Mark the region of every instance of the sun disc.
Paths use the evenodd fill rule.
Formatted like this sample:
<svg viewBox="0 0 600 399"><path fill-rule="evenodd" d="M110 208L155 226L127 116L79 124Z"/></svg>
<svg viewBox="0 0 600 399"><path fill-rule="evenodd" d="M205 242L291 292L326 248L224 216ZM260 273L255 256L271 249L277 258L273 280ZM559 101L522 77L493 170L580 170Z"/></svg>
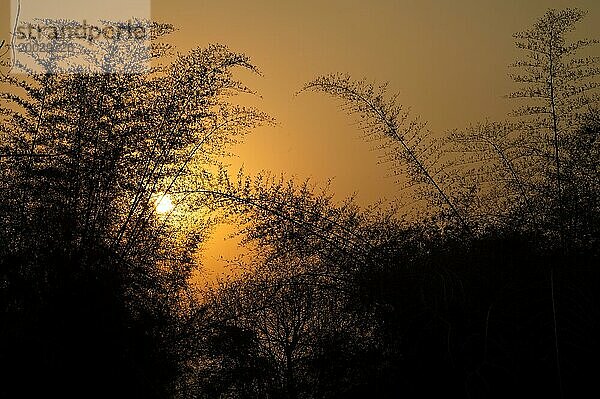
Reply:
<svg viewBox="0 0 600 399"><path fill-rule="evenodd" d="M174 207L174 206L170 197L168 194L167 194L160 196L156 201L155 205L156 209L156 212L161 214L171 212Z"/></svg>

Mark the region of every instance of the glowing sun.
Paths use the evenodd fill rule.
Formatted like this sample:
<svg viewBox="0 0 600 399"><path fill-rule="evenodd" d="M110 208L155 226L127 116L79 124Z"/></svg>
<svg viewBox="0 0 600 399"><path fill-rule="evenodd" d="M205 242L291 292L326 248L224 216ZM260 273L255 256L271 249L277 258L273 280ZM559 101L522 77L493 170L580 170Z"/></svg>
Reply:
<svg viewBox="0 0 600 399"><path fill-rule="evenodd" d="M173 210L174 206L170 197L168 194L167 194L159 196L156 200L155 203L156 212L162 214L167 213Z"/></svg>

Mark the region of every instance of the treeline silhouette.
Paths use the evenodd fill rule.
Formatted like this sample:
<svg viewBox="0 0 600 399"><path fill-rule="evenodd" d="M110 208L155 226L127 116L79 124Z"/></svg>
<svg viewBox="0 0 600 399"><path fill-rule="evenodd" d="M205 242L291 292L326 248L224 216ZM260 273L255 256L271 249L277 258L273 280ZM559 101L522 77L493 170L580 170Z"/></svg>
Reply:
<svg viewBox="0 0 600 399"><path fill-rule="evenodd" d="M146 22L153 42L150 52L111 43L77 43L93 70L49 55L33 55L44 73L18 63L20 73L4 78L0 151L0 308L0 397L270 398L523 397L583 397L594 385L600 351L599 197L600 115L598 97L599 58L591 54L595 40L570 40L571 33L585 14L577 9L549 10L529 29L514 36L524 58L513 65L514 79L522 87L510 96L521 102L507 121L486 121L438 138L381 87L343 74L321 76L301 89L331 94L357 120L366 140L374 141L400 186L397 204L360 207L352 198L338 202L328 187L268 175L231 177L220 160L245 133L272 120L260 111L233 104L233 93L254 94L233 76L237 67L260 73L247 56L217 45L176 56L166 38L172 26ZM204 290L193 285L192 274L200 268L197 253L217 222L235 223L249 255L239 258L237 273ZM154 205L168 194L175 208L159 214ZM116 63L127 72L151 65L147 73L110 73Z"/></svg>

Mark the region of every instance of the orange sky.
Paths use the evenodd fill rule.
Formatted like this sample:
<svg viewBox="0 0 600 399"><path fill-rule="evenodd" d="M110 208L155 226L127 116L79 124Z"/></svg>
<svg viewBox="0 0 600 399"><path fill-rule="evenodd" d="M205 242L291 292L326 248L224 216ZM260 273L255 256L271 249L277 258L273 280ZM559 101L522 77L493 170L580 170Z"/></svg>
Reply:
<svg viewBox="0 0 600 399"><path fill-rule="evenodd" d="M512 106L503 96L512 90L507 67L518 54L513 45L512 33L529 27L548 8L578 7L590 11L577 33L583 37L600 37L600 2L596 0L567 1L517 0L434 0L368 1L346 0L324 1L230 1L153 0L152 6L153 18L177 25L180 29L171 40L183 49L218 42L249 55L264 73L264 77L247 80L264 97L257 105L278 119L279 127L258 129L234 150L240 156L232 161L234 168L244 165L250 173L265 170L293 174L302 179L311 177L319 181L334 177L333 189L343 197L357 191L358 200L365 205L383 196L393 198L396 188L383 167L377 165L377 154L369 151L370 145L361 141L350 119L338 110L334 101L322 95L307 93L297 97L292 96L304 83L317 75L333 72L348 72L354 76L390 82L390 88L401 93L401 101L426 120L435 133L485 119L501 119ZM211 269L219 269L219 256L235 252L235 243L226 241L221 229L211 242L204 258Z"/></svg>
<svg viewBox="0 0 600 399"><path fill-rule="evenodd" d="M242 1L152 0L152 18L175 24L180 30L170 39L182 49L218 42L249 55L264 73L264 77L246 80L264 97L258 104L263 110L278 118L279 127L256 130L235 152L240 156L234 161L235 167L243 163L250 173L263 169L294 174L301 178L312 177L320 180L335 177L334 188L344 196L356 191L362 203L372 202L382 196L393 196L395 189L391 179L385 179L385 169L378 166L376 153L369 152L369 145L360 141L350 119L338 111L335 102L325 96L307 93L297 97L292 96L304 83L320 74L332 72L348 72L355 76L390 82L391 89L401 92L401 100L429 122L430 129L436 132L488 118L502 118L511 106L502 96L512 90L506 67L516 57L511 34L527 27L548 8L574 6L589 10L589 14L579 30L582 36L600 37L600 2L596 0L577 1L505 0L441 0L361 1L351 0L317 1L313 0L293 1L272 0Z"/></svg>
<svg viewBox="0 0 600 399"><path fill-rule="evenodd" d="M227 44L232 50L247 53L264 73L262 77L239 75L263 96L255 105L276 118L279 126L261 128L253 132L244 143L233 149L238 156L230 161L235 171L243 164L249 174L268 169L277 175L284 172L302 180L309 177L319 182L334 178L332 188L342 198L356 191L358 201L365 205L382 197L393 198L396 188L392 179L387 177L385 168L377 164L377 153L369 150L371 145L361 141L351 119L338 110L336 102L323 95L307 93L294 97L294 93L307 81L318 75L334 72L348 72L356 78L366 77L380 82L389 81L391 90L401 92L401 101L426 120L434 134L482 120L503 118L512 105L502 97L513 89L506 68L517 56L511 35L528 27L549 8L577 7L590 11L577 33L582 37L600 37L600 0L561 1L557 0L398 0L363 1L351 0L305 0L297 1L275 0L151 0L151 10L153 19L173 24L180 29L169 38L181 51L214 43ZM235 242L224 242L222 231L211 242L204 258L211 267L220 264L217 257L235 252ZM0 0L2 7L7 7L10 0Z"/></svg>

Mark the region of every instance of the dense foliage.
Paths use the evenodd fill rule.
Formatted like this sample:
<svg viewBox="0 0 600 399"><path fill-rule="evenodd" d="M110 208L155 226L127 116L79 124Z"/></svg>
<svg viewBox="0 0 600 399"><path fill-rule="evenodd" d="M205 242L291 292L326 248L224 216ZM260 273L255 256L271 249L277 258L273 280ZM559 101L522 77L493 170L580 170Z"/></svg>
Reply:
<svg viewBox="0 0 600 399"><path fill-rule="evenodd" d="M1 396L238 398L487 397L580 397L595 385L595 362L600 354L600 274L596 268L600 255L600 112L597 108L598 58L587 54L595 41L569 41L569 35L584 14L578 10L548 11L530 30L514 35L525 58L515 64L515 80L524 87L511 96L524 101L507 121L478 123L463 131L454 130L438 139L381 87L340 74L318 77L302 89L332 94L357 119L368 140L375 140L399 179L398 205L361 208L351 198L340 203L327 188L266 175L230 177L220 165L221 156L248 130L271 119L258 111L231 104L230 93L252 93L232 76L236 66L258 72L247 57L217 45L174 57L162 38L172 27L152 23L154 66L147 74L116 74L68 70L49 59L39 60L48 72L8 76L4 81L0 151L0 309ZM236 224L249 256L239 258L238 273L201 292L191 283L192 272L199 267L197 252L218 218ZM166 214L157 214L154 203L169 194L176 206ZM106 58L89 60L96 67L123 57L110 47Z"/></svg>

